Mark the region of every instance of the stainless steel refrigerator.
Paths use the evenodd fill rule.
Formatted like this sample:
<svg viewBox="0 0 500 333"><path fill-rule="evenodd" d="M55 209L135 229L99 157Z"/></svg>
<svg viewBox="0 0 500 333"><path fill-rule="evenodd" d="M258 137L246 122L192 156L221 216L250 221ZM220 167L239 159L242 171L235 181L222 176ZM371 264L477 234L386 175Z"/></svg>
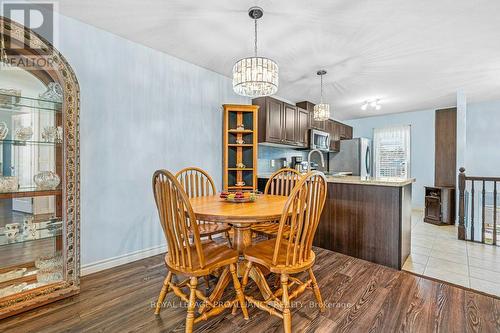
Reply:
<svg viewBox="0 0 500 333"><path fill-rule="evenodd" d="M352 172L352 176L371 177L372 175L371 139L365 138L355 138L353 139L340 141L340 151L337 153L330 154L329 166L329 170L331 173L346 172Z"/></svg>

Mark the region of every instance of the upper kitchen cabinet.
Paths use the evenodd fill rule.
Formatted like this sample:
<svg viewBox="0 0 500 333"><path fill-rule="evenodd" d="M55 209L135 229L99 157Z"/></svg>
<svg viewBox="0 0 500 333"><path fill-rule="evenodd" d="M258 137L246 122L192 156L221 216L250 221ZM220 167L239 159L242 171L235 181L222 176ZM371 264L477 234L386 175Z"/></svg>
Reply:
<svg viewBox="0 0 500 333"><path fill-rule="evenodd" d="M259 129L258 143L270 143L298 147L307 147L307 131L309 127L308 114L306 110L300 110L295 106L270 97L261 97L252 100L252 104L260 106L258 120Z"/></svg>
<svg viewBox="0 0 500 333"><path fill-rule="evenodd" d="M304 101L302 102L296 103L296 106L300 108L304 109L308 111L310 115L310 127L313 128L321 130L326 131L327 122L325 121L318 121L314 120L313 115L313 111L315 104L312 103L308 101Z"/></svg>
<svg viewBox="0 0 500 333"><path fill-rule="evenodd" d="M296 137L295 137L297 145L301 147L308 147L309 138L310 118L308 111L299 107L297 107L296 130Z"/></svg>

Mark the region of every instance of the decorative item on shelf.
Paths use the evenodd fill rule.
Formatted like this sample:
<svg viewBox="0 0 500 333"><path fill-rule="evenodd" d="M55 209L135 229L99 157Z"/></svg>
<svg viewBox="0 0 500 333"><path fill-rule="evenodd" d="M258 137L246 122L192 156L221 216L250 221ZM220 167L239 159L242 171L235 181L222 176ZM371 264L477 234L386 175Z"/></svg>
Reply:
<svg viewBox="0 0 500 333"><path fill-rule="evenodd" d="M60 183L60 178L55 172L51 171L41 171L34 176L33 179L38 188L43 189L55 189Z"/></svg>
<svg viewBox="0 0 500 333"><path fill-rule="evenodd" d="M8 296L14 294L18 293L24 290L24 289L27 285L27 283L25 282L20 284L15 285L11 285L4 288L0 289L0 298Z"/></svg>
<svg viewBox="0 0 500 333"><path fill-rule="evenodd" d="M47 90L43 93L39 94L39 98L45 101L43 101L39 101L40 106L46 106L47 103L44 102L47 101L62 103L63 99L63 92L62 88L59 84L54 82L49 82L48 85Z"/></svg>
<svg viewBox="0 0 500 333"><path fill-rule="evenodd" d="M325 121L329 119L330 117L330 105L326 103L323 103L323 76L327 74L327 70L319 70L316 74L320 76L321 82L321 91L320 104L316 104L313 109L313 119L316 121Z"/></svg>
<svg viewBox="0 0 500 333"><path fill-rule="evenodd" d="M48 126L46 126L42 131L41 136L42 140L46 142L62 143L62 127Z"/></svg>
<svg viewBox="0 0 500 333"><path fill-rule="evenodd" d="M0 176L0 192L14 192L18 190L19 186L17 177L13 176Z"/></svg>
<svg viewBox="0 0 500 333"><path fill-rule="evenodd" d="M244 124L241 124L237 125L237 126L236 130L240 131L244 131L245 129Z"/></svg>
<svg viewBox="0 0 500 333"><path fill-rule="evenodd" d="M241 163L237 163L236 166L236 168L241 169L242 169L246 168L245 164Z"/></svg>
<svg viewBox="0 0 500 333"><path fill-rule="evenodd" d="M7 124L3 121L0 121L0 140L4 140L7 136L9 131Z"/></svg>
<svg viewBox="0 0 500 333"><path fill-rule="evenodd" d="M26 238L31 239L33 239L37 238L37 229L33 216L25 216L23 220L23 234Z"/></svg>
<svg viewBox="0 0 500 333"><path fill-rule="evenodd" d="M35 260L35 266L37 269L52 270L58 270L62 269L63 264L63 260L62 255L59 253L54 256L54 255L43 256L39 257Z"/></svg>
<svg viewBox="0 0 500 333"><path fill-rule="evenodd" d="M233 66L233 89L237 94L253 98L272 95L276 93L278 89L279 75L279 68L276 62L267 58L257 56L257 20L263 16L263 9L259 7L251 7L248 12L250 18L254 20L254 56L241 59Z"/></svg>
<svg viewBox="0 0 500 333"><path fill-rule="evenodd" d="M236 186L241 186L239 187L245 186L246 183L244 181L240 181L235 183Z"/></svg>
<svg viewBox="0 0 500 333"><path fill-rule="evenodd" d="M15 132L15 139L21 141L26 141L31 139L33 135L33 129L29 126L23 127L25 126L20 126L22 127L17 128Z"/></svg>
<svg viewBox="0 0 500 333"><path fill-rule="evenodd" d="M12 109L13 108L18 106L16 105L20 102L21 94L21 90L11 89L4 89L0 88L0 108L8 109Z"/></svg>
<svg viewBox="0 0 500 333"><path fill-rule="evenodd" d="M3 273L0 274L0 283L20 278L26 273L27 269L28 268L17 268L10 271Z"/></svg>
<svg viewBox="0 0 500 333"><path fill-rule="evenodd" d="M10 223L5 225L5 235L6 235L8 239L13 240L19 235L20 231L20 224L18 223Z"/></svg>
<svg viewBox="0 0 500 333"><path fill-rule="evenodd" d="M242 139L236 139L236 144L245 144L245 141Z"/></svg>
<svg viewBox="0 0 500 333"><path fill-rule="evenodd" d="M63 280L63 275L62 268L60 269L54 269L50 268L52 269L39 269L36 274L37 280L40 283L51 283Z"/></svg>

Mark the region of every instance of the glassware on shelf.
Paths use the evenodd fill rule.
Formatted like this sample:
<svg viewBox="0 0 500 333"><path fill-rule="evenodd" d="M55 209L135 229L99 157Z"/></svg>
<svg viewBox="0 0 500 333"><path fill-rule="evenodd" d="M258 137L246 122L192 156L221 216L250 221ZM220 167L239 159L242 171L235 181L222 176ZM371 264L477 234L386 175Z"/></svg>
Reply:
<svg viewBox="0 0 500 333"><path fill-rule="evenodd" d="M0 89L0 107L3 108L11 109L20 102L21 94L21 90L11 89L2 89L4 88Z"/></svg>
<svg viewBox="0 0 500 333"><path fill-rule="evenodd" d="M0 283L15 279L17 279L21 277L26 273L27 269L28 268L15 268L15 269L8 271L4 273L0 273Z"/></svg>
<svg viewBox="0 0 500 333"><path fill-rule="evenodd" d="M9 240L14 240L19 235L20 231L20 224L18 223L8 223L10 224L6 224L4 230L5 234Z"/></svg>
<svg viewBox="0 0 500 333"><path fill-rule="evenodd" d="M0 140L4 140L7 137L9 130L6 123L3 121L1 121L0 124Z"/></svg>
<svg viewBox="0 0 500 333"><path fill-rule="evenodd" d="M43 189L55 189L60 183L60 178L55 172L49 171L41 171L35 175L33 179L38 188Z"/></svg>
<svg viewBox="0 0 500 333"><path fill-rule="evenodd" d="M48 126L47 126L42 130L41 137L44 142L50 142L61 143L62 141L62 127Z"/></svg>
<svg viewBox="0 0 500 333"><path fill-rule="evenodd" d="M50 269L39 269L36 275L37 277L37 281L40 283L51 283L63 280L63 274L62 270Z"/></svg>
<svg viewBox="0 0 500 333"><path fill-rule="evenodd" d="M19 186L17 177L13 176L0 176L0 192L14 192L18 190Z"/></svg>
<svg viewBox="0 0 500 333"><path fill-rule="evenodd" d="M28 284L25 282L20 284L15 285L11 285L0 289L0 298L8 296L14 294L18 293L24 290L24 289Z"/></svg>
<svg viewBox="0 0 500 333"><path fill-rule="evenodd" d="M63 265L62 254L58 254L54 256L44 256L40 257L35 260L35 266L37 269L44 270L61 270Z"/></svg>
<svg viewBox="0 0 500 333"><path fill-rule="evenodd" d="M58 83L54 82L50 82L48 85L47 89L44 93L40 94L39 93L39 98L43 100L55 102L62 103L63 99L63 92L62 88ZM39 101L40 106L45 106L45 105L44 101Z"/></svg>
<svg viewBox="0 0 500 333"><path fill-rule="evenodd" d="M22 141L26 141L31 139L33 135L33 129L29 126L25 126L27 127L20 127L16 129L15 134L15 139L18 140Z"/></svg>

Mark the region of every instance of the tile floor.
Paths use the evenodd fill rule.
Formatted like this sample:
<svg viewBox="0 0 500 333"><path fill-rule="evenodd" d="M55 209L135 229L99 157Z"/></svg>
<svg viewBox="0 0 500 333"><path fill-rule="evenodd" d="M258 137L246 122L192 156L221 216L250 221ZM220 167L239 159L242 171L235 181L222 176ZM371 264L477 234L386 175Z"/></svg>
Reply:
<svg viewBox="0 0 500 333"><path fill-rule="evenodd" d="M423 212L415 210L412 216L412 245L411 254L406 261L403 267L404 270L474 289L500 297L500 247L457 240L457 226L437 226L423 222Z"/></svg>

